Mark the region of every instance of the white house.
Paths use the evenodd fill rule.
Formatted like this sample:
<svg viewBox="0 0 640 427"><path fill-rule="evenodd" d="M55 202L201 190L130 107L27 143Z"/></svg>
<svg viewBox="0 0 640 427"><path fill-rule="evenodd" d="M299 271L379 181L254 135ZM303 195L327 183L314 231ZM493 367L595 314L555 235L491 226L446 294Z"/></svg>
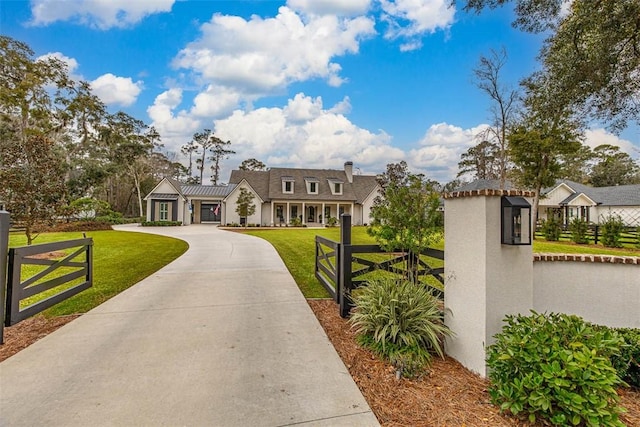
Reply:
<svg viewBox="0 0 640 427"><path fill-rule="evenodd" d="M183 184L165 177L145 198L147 202L147 221L181 221L184 225L207 222L222 224L245 223L265 226L290 224L293 220L308 225L320 225L327 224L330 218L337 218L343 213L351 214L354 226L370 223L370 211L379 189L375 175L353 175L353 162L346 162L343 170L280 168L272 168L266 171L233 170L228 185L211 186L187 184ZM255 213L248 218L241 218L236 212L236 203L242 187L254 194Z"/></svg>
<svg viewBox="0 0 640 427"><path fill-rule="evenodd" d="M640 184L605 187L592 187L567 180L558 180L555 186L543 190L540 198L538 219L542 220L552 215L561 218L566 225L574 218L583 218L590 222L597 224L610 215L618 215L627 226L640 226Z"/></svg>

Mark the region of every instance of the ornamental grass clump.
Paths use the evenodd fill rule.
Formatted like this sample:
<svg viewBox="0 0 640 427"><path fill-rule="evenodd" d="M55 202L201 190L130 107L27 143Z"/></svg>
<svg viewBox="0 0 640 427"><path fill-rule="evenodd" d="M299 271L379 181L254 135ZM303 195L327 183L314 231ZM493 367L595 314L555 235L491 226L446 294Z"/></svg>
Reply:
<svg viewBox="0 0 640 427"><path fill-rule="evenodd" d="M622 384L610 360L611 356L619 353L623 340L611 329L594 327L579 317L562 314L539 314L533 311L531 316L506 316L506 324L500 333L495 336L496 342L488 347L487 363L491 385L489 391L492 402L500 406L501 410L527 418L532 422L541 419L554 425L619 426L625 425L619 420L619 414L624 411L618 404L619 398L615 389Z"/></svg>
<svg viewBox="0 0 640 427"><path fill-rule="evenodd" d="M418 376L426 370L430 364L433 352L443 358L442 339L452 333L444 324L440 301L424 285L404 280L385 278L373 279L354 296L355 310L350 319L352 326L357 330L359 343L390 362L397 369L397 376L414 377Z"/></svg>

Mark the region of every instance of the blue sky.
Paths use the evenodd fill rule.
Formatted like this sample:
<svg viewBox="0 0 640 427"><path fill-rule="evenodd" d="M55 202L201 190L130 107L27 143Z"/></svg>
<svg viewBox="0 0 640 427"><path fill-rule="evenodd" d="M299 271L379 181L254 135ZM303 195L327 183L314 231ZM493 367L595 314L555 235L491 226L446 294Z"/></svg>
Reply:
<svg viewBox="0 0 640 427"><path fill-rule="evenodd" d="M246 158L257 158L271 167L340 168L349 159L363 173L383 172L387 163L407 160L411 169L444 183L455 177L460 154L476 143L475 137L491 119L489 99L474 85L473 70L481 56L504 47L509 55L503 82L514 87L537 67L536 58L544 36L520 32L511 28L512 12L508 7L475 15L448 8L449 0L261 0L257 1L97 0L0 1L0 32L29 44L37 56L55 55L67 62L72 76L88 81L111 111L123 110L159 130L166 150L178 153L180 146L190 140L193 133L209 127L238 153L224 162L223 179ZM616 137L595 124L586 134L586 144L614 143L636 158L640 155L640 129L635 125Z"/></svg>

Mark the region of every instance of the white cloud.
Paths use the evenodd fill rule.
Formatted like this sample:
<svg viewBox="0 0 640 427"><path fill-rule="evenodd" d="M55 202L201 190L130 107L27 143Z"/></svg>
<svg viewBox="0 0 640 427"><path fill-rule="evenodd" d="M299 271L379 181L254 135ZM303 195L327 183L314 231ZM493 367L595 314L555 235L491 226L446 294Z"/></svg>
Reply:
<svg viewBox="0 0 640 427"><path fill-rule="evenodd" d="M215 14L209 22L202 25L202 37L182 50L174 60L174 66L191 70L206 83L233 88L244 96L251 97L274 93L281 90L291 83L318 78L325 79L331 86L339 86L345 80L340 76L341 66L331 60L335 57L358 52L360 40L375 33L373 21L365 16L351 19L341 19L333 15L315 16L305 20L290 8L282 6L275 18L262 18L254 15L249 21L240 17Z"/></svg>
<svg viewBox="0 0 640 427"><path fill-rule="evenodd" d="M445 123L439 123L431 126L419 142L419 148L409 150L407 161L412 170L423 172L428 177L443 183L453 180L457 173L461 154L477 143L477 137L488 125L479 125L470 129L466 129Z"/></svg>
<svg viewBox="0 0 640 427"><path fill-rule="evenodd" d="M166 148L170 151L174 151L179 152L181 146L190 140L196 131L201 131L203 126L200 121L189 116L187 112L183 110L174 115L174 110L178 108L182 101L182 90L175 88L164 92L156 97L154 104L148 107L147 112L152 121L151 125L154 126L161 136Z"/></svg>
<svg viewBox="0 0 640 427"><path fill-rule="evenodd" d="M347 1L341 0L287 0L287 6L294 10L310 14L325 15L331 15L354 16L364 14L368 11L371 5L371 0L351 0Z"/></svg>
<svg viewBox="0 0 640 427"><path fill-rule="evenodd" d="M31 0L32 25L46 25L58 21L72 21L95 28L105 30L114 27L124 27L132 25L152 14L170 11L175 0L71 0L64 1L58 0Z"/></svg>
<svg viewBox="0 0 640 427"><path fill-rule="evenodd" d="M194 99L194 104L190 112L195 116L215 119L229 116L238 105L240 101L240 96L238 92L231 89L220 86L209 85L205 91L199 93Z"/></svg>
<svg viewBox="0 0 640 427"><path fill-rule="evenodd" d="M439 29L444 30L448 29L454 22L455 8L449 0L379 0L384 14L381 19L387 23L388 27L384 38L391 39L401 39L406 40L401 46L401 50L406 51L422 48L421 38L426 34L433 33Z"/></svg>
<svg viewBox="0 0 640 427"><path fill-rule="evenodd" d="M269 167L341 168L344 162L350 160L363 169L379 171L383 169L388 162L401 160L404 155L403 151L390 145L390 137L384 132L374 133L358 127L352 123L342 114L335 112L333 108L325 109L321 97L313 98L299 93L283 108L260 108L249 112L237 110L228 118L215 121L215 132L221 139L232 141L232 149L238 153L224 164L227 171L223 176L227 175L229 170L237 167L242 160L253 157L265 162Z"/></svg>
<svg viewBox="0 0 640 427"><path fill-rule="evenodd" d="M107 73L90 82L92 90L105 104L112 105L129 106L136 102L137 98L141 91L143 83L140 81L134 83L130 77L120 77Z"/></svg>
<svg viewBox="0 0 640 427"><path fill-rule="evenodd" d="M599 145L606 144L620 147L621 151L625 152L634 158L638 156L639 147L635 145L630 141L618 137L602 128L586 130L585 135L585 139L584 144L593 149Z"/></svg>

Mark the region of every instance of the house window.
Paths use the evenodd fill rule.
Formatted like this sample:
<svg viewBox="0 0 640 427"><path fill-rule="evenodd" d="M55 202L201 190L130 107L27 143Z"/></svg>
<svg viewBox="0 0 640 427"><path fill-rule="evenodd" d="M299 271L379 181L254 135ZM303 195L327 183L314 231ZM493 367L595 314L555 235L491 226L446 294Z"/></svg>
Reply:
<svg viewBox="0 0 640 427"><path fill-rule="evenodd" d="M282 180L282 189L283 193L288 194L293 194L294 192L294 179L289 177L283 177Z"/></svg>
<svg viewBox="0 0 640 427"><path fill-rule="evenodd" d="M343 181L334 178L332 179L328 179L329 186L333 195L342 195L343 193Z"/></svg>
<svg viewBox="0 0 640 427"><path fill-rule="evenodd" d="M291 206L291 217L294 218L298 218L298 207L296 206Z"/></svg>
<svg viewBox="0 0 640 427"><path fill-rule="evenodd" d="M169 220L168 216L169 208L169 203L167 202L160 202L159 205L159 220L162 221L167 221Z"/></svg>
<svg viewBox="0 0 640 427"><path fill-rule="evenodd" d="M306 187L308 195L309 194L318 194L318 179L313 177L305 177Z"/></svg>

